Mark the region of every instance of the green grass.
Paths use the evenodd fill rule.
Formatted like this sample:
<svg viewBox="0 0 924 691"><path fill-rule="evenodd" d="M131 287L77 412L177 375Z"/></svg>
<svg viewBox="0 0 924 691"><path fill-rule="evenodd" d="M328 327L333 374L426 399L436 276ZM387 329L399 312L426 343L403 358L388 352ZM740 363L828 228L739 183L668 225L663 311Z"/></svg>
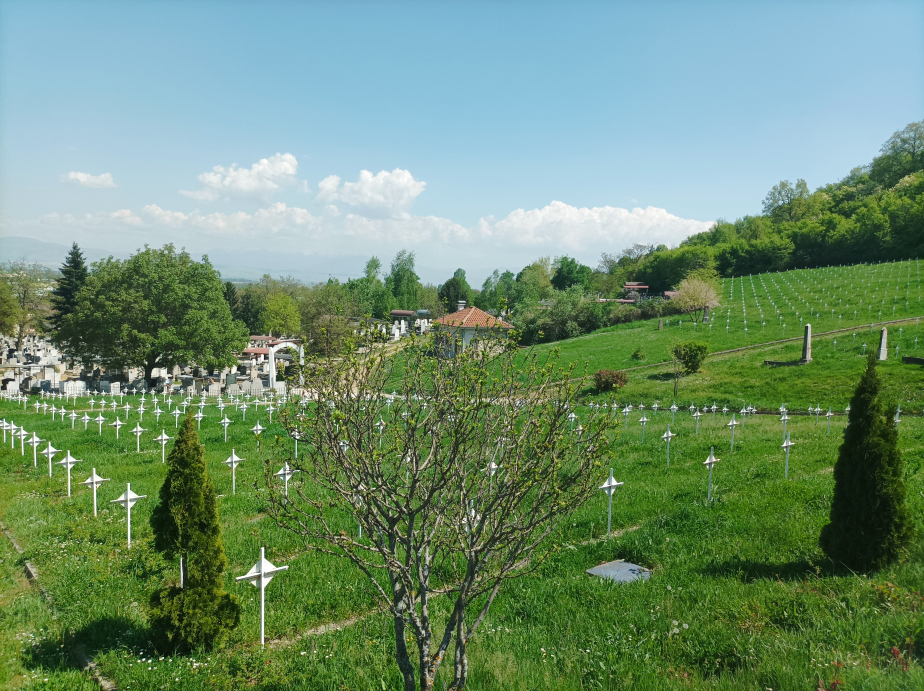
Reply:
<svg viewBox="0 0 924 691"><path fill-rule="evenodd" d="M699 340L708 344L711 353L803 336L803 323L811 323L815 334L842 329L850 330L815 342L813 356L834 352L833 339L838 339L837 354L862 354L864 342L868 350L878 348L881 321L924 318L920 268L917 262L790 271L723 280L719 295L721 306L712 313L711 325L694 324L689 316L664 318L664 330L658 331L658 319L642 321L605 328L584 336L541 346L560 349L563 363L586 363L588 374L600 369L622 369L671 360L671 346L682 341ZM889 357L895 357L895 345L899 346L899 355L924 355L924 334L916 320L901 325L889 326ZM798 345L781 354L787 359L798 359L802 353ZM646 359L638 360L631 356L640 347Z"/></svg>
<svg viewBox="0 0 924 691"><path fill-rule="evenodd" d="M828 435L826 420L795 414L788 426L793 442L789 480L783 478L782 426L775 414L749 418L736 432L735 453L729 451L728 417L703 417L697 435L686 405L754 405L769 412L785 402L792 412L816 405L842 413L864 364L859 353L818 338L810 366L770 369L762 361L798 358L799 344L781 344L708 359L701 372L682 380L668 472L662 435L670 419L673 385L664 366L631 371L628 385L617 394L600 397L588 388L585 401L662 402L662 410L648 422L643 445L637 410L621 432L611 466L623 485L614 496L613 524L619 535L605 541L606 503L602 493L563 523L553 539L558 551L537 572L507 584L471 647L471 689L813 689L839 678L847 689L924 689L924 418L924 371L891 359L880 366L887 393L903 403L900 433L910 505L919 533L909 561L868 577L833 570L817 548L817 534L827 518L833 485L832 473L845 417L835 417ZM0 514L40 572L51 606L22 580L22 559L3 542L0 570L4 585L0 600L0 682L6 686L90 689L85 673L75 670L70 652L79 642L121 689L391 689L399 686L390 618L378 612L366 580L345 562L302 550L302 544L263 515L266 494L252 428L258 415L227 411L234 423L224 444L216 408L208 407L201 431L209 470L216 487L229 564L227 588L243 597L244 618L229 648L204 655L161 659L148 646L144 614L149 593L176 576L176 567L153 552L147 521L165 471L154 436L163 428L174 436L172 416L158 426L147 412L141 455L125 427L118 442L111 427L83 430L1 401L0 413L83 460L73 471L74 496L68 498L60 465L49 480L44 457L34 469L30 450L0 448ZM674 335L651 324L637 324L560 344L568 357L627 358L647 333L653 360ZM263 544L271 561L291 566L267 590L267 637L276 642L262 651L259 646L257 589L232 580L252 567ZM650 582L611 585L586 575L584 570L620 557L653 569ZM145 498L132 511L133 547L125 549L125 511L110 503L128 483ZM100 517L93 518L90 491L78 484L93 468L111 480L100 489ZM367 616L343 630L299 638L310 628L357 615ZM713 445L720 460L714 471L714 502L706 504L707 474L702 464ZM230 470L221 463L233 448L246 460L237 469L238 494L230 497ZM281 449L267 442L262 453L282 463ZM608 339L614 343L609 351L595 352ZM263 437L283 433L274 423Z"/></svg>

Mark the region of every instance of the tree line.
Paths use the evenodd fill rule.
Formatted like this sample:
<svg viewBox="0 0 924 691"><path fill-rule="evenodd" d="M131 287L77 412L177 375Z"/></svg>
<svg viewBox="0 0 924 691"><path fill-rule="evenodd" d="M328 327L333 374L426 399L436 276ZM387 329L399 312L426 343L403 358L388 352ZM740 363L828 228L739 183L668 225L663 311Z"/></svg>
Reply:
<svg viewBox="0 0 924 691"><path fill-rule="evenodd" d="M291 277L265 277L248 285L225 282L219 287L233 323L243 323L245 332L304 338L310 351L330 355L338 352L364 318L387 319L392 309L427 310L436 318L465 302L502 317L517 327L525 344L570 338L612 324L697 309L689 305L655 299L628 305L592 300L626 297L626 281L644 282L652 295L678 288L685 279L714 285L722 277L817 266L915 258L924 254L924 124L921 120L893 134L870 164L854 168L845 178L811 192L804 180L782 181L767 193L761 213L732 221L718 220L708 231L688 237L676 248L638 243L614 253L604 252L594 269L569 256L540 257L518 271L496 269L476 288L468 283L465 269L459 268L441 284L423 284L416 272L414 252L401 249L386 268L378 257L370 257L360 277L309 285ZM0 284L0 332L23 334L32 329L62 337L65 315L76 303L77 289L92 275L135 264L144 253L176 251L145 249L125 262L109 259L88 269L75 245L55 282L47 268L22 261L4 264Z"/></svg>

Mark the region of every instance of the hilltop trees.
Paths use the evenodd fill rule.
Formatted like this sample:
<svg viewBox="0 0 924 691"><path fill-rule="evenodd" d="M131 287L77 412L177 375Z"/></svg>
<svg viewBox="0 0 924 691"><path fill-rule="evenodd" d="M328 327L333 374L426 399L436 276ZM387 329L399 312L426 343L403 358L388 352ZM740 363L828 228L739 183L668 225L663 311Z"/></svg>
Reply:
<svg viewBox="0 0 924 691"><path fill-rule="evenodd" d="M186 418L167 461L168 471L150 520L156 549L170 559L179 557L182 586L170 585L152 594L150 618L152 636L158 649L163 652L208 648L224 643L240 619L240 606L237 598L224 590L222 575L227 565L216 504L216 495L207 471L203 449L190 411Z"/></svg>
<svg viewBox="0 0 924 691"><path fill-rule="evenodd" d="M61 337L67 355L87 363L95 362L108 367L136 366L143 368L145 379L151 383L153 369L191 362L210 367L237 364L233 353L246 347L248 336L244 324L232 319L220 277L206 259L197 263L185 252L177 252L171 244L161 249L146 248L123 262L110 258L95 264L83 287L78 291L76 308L62 320Z"/></svg>
<svg viewBox="0 0 924 691"><path fill-rule="evenodd" d="M867 366L851 400L848 424L834 469L834 491L830 513L830 522L822 529L819 542L822 549L832 561L862 572L879 569L900 559L905 555L913 535L913 523L905 501L904 468L898 444L898 432L895 420L896 408L894 404L886 404L881 398L881 381L876 369L876 356L871 353L868 357Z"/></svg>

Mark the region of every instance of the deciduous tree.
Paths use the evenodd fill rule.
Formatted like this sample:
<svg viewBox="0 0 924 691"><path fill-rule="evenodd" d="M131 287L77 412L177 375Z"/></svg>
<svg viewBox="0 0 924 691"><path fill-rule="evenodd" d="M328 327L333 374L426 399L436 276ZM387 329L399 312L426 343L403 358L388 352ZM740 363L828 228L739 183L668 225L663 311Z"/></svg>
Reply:
<svg viewBox="0 0 924 691"><path fill-rule="evenodd" d="M185 252L176 252L172 244L160 249L146 248L124 261L111 258L95 264L84 286L79 292L75 311L64 319L64 338L68 348L67 354L80 360L117 368L131 366L143 368L145 379L150 382L154 368L193 363L208 367L236 364L235 351L243 350L248 342L246 327L231 316L220 277L205 257L197 263Z"/></svg>
<svg viewBox="0 0 924 691"><path fill-rule="evenodd" d="M553 548L548 539L558 522L592 496L603 478L600 461L609 456L616 421L609 415L592 411L582 422L583 433L570 433L569 415L577 389L549 356L495 347L469 348L449 360L432 356L437 344L421 338L404 348L401 359L354 354L332 362L308 364L303 370L312 401L292 402L282 418L290 431L298 427L306 450L290 462L308 481L284 498L268 464L264 470L271 487L271 512L277 523L301 536L308 547L347 559L368 576L371 587L391 615L395 634L396 658L405 691L432 691L439 666L452 645L454 654L451 689L462 689L469 674L468 646L506 580L531 572ZM399 390L393 405L387 405L392 388ZM433 611L438 596L443 616Z"/></svg>
<svg viewBox="0 0 924 691"><path fill-rule="evenodd" d="M42 332L50 310L49 302L50 284L47 269L36 263L29 263L24 259L5 263L0 270L0 277L9 286L13 301L12 320L17 339L16 349L21 349L25 337L30 328Z"/></svg>

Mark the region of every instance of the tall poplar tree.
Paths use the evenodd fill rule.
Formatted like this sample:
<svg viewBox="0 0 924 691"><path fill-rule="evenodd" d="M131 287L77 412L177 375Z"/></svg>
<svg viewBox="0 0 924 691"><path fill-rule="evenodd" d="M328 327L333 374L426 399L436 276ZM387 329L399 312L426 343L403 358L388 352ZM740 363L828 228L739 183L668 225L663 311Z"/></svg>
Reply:
<svg viewBox="0 0 924 691"><path fill-rule="evenodd" d="M881 568L902 558L913 536L913 524L905 500L905 489L894 404L887 405L881 398L881 381L877 372L875 354L869 354L865 371L851 400L848 424L834 469L834 489L829 522L821 531L820 546L830 559L855 571L865 572Z"/></svg>
<svg viewBox="0 0 924 691"><path fill-rule="evenodd" d="M155 645L163 652L211 648L225 642L240 620L239 598L224 591L223 573L227 565L216 504L216 495L208 474L196 426L190 413L186 418L167 461L168 473L160 491L159 500L150 519L156 549L170 559L180 557L183 587L173 584L156 591L151 598L150 624Z"/></svg>

